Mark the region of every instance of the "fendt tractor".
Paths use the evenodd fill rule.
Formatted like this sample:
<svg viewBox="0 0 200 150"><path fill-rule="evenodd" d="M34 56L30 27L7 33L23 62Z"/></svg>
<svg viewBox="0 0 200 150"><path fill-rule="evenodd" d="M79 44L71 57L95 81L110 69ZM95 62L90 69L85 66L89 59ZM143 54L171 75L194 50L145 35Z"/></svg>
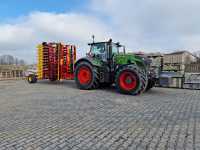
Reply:
<svg viewBox="0 0 200 150"><path fill-rule="evenodd" d="M75 46L69 45L63 45L59 43L44 43L38 47L38 67L37 75L29 74L27 78L29 83L36 83L38 79L40 80L44 79L48 79L51 81L66 79L74 80L78 88L84 90L88 90L111 86L111 85L115 85L117 91L121 93L127 94L136 95L140 94L154 87L156 79L155 78L154 73L150 68L150 62L147 58L129 53L126 54L125 47L119 43L113 43L111 39L106 42L95 42L88 44L90 46L90 50L85 57L81 58L76 61L76 50Z"/></svg>

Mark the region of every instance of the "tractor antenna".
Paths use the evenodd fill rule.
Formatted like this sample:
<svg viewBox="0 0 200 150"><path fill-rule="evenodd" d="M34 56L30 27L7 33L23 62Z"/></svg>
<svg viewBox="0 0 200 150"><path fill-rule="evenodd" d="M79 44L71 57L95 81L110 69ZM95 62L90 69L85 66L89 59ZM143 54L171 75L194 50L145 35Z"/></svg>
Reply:
<svg viewBox="0 0 200 150"><path fill-rule="evenodd" d="M93 44L94 42L95 36L93 35L92 34Z"/></svg>

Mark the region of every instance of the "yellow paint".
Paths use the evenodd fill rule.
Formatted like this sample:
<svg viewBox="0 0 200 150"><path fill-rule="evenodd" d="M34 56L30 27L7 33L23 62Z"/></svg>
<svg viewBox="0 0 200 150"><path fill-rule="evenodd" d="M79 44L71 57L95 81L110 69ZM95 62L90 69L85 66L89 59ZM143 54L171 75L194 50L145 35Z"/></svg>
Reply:
<svg viewBox="0 0 200 150"><path fill-rule="evenodd" d="M30 77L28 77L28 80L31 81L33 79Z"/></svg>
<svg viewBox="0 0 200 150"><path fill-rule="evenodd" d="M43 45L38 45L37 50L38 48L38 60L37 69L37 73L38 79L42 79L43 77Z"/></svg>

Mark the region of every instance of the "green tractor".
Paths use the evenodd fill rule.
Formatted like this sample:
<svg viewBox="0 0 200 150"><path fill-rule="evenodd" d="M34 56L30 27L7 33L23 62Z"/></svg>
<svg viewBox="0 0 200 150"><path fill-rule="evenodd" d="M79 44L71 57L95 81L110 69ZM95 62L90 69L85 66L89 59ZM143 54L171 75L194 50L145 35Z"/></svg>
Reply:
<svg viewBox="0 0 200 150"><path fill-rule="evenodd" d="M78 88L85 90L94 89L101 87L111 86L109 85L115 84L117 90L121 93L127 94L136 95L140 94L147 90L148 90L154 86L154 79L151 74L149 70L149 64L143 57L132 54L126 54L124 46L119 43L114 43L110 40L106 42L94 42L89 44L90 50L86 57L79 59L75 64L75 80ZM148 85L148 83L151 84L152 85Z"/></svg>

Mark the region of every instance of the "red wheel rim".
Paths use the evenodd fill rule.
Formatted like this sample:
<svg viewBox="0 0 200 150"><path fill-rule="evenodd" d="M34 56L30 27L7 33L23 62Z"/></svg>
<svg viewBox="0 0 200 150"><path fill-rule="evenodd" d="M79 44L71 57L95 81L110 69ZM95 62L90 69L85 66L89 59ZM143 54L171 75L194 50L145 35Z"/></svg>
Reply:
<svg viewBox="0 0 200 150"><path fill-rule="evenodd" d="M81 85L82 84L86 84L90 83L90 82L92 78L91 70L87 67L84 66L80 68L78 74L78 79Z"/></svg>
<svg viewBox="0 0 200 150"><path fill-rule="evenodd" d="M121 74L119 78L119 83L121 88L128 91L135 89L137 86L137 78L134 73L130 72L126 72L126 71L122 73Z"/></svg>

